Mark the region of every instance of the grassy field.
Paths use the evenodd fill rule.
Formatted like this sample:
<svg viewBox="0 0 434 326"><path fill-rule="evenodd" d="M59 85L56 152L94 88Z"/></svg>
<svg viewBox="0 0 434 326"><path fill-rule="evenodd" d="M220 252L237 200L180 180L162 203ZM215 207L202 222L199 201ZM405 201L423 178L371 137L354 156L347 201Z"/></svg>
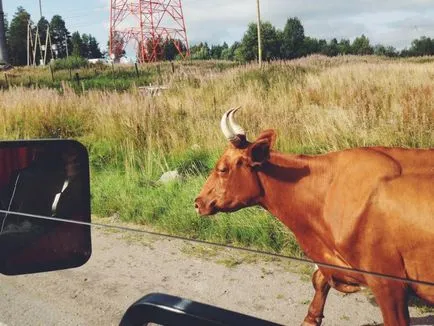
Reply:
<svg viewBox="0 0 434 326"><path fill-rule="evenodd" d="M223 112L233 106L242 106L237 119L248 131L248 136L253 139L262 129L275 128L279 135L277 147L281 151L312 154L359 146L379 145L413 147L434 147L434 58L395 60L372 57L341 57L337 58L312 57L288 62L277 62L267 65L260 71L254 65L240 66L220 62L178 63L173 74L170 64L140 67L141 77L137 78L134 66L114 73L109 66L96 73L89 67L78 72L89 83L75 88L74 81L50 83L51 76L46 69L18 69L13 71L17 83L0 92L0 138L7 139L60 137L78 139L89 148L92 173L92 201L94 213L104 216L119 215L122 220L148 225L166 232L296 255L301 254L292 235L278 222L261 209L252 207L233 214L220 214L217 218L203 219L198 217L193 208L193 200L198 193L208 172L227 144L219 128L219 121ZM162 82L170 88L160 96L152 97L144 95L136 86ZM165 186L157 182L162 173L177 168L183 179ZM29 88L24 81L47 80ZM59 78L64 74L68 80L69 71L58 71L55 75ZM114 82L125 82L126 87L112 87Z"/></svg>
<svg viewBox="0 0 434 326"><path fill-rule="evenodd" d="M123 91L133 90L139 86L154 84L164 84L170 81L179 73L188 73L199 68L202 71L211 70L222 71L238 65L238 63L209 61L196 64L186 62L182 63L170 63L166 62L162 63L149 64L135 67L134 65L119 65L113 66L100 63L96 64L90 64L84 59L70 57L70 60L63 60L57 61L53 64L43 67L19 67L11 71L4 74L0 81L0 88L8 88L18 86L30 88L53 88L61 90L66 86L78 93L80 93L90 90Z"/></svg>

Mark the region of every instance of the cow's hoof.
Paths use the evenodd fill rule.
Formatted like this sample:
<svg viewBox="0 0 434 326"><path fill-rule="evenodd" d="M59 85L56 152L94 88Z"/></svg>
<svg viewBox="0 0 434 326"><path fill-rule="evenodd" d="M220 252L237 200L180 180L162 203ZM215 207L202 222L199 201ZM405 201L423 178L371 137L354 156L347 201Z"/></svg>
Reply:
<svg viewBox="0 0 434 326"><path fill-rule="evenodd" d="M301 325L302 326L321 326L322 320L322 318L317 318L313 319L308 317L307 316Z"/></svg>

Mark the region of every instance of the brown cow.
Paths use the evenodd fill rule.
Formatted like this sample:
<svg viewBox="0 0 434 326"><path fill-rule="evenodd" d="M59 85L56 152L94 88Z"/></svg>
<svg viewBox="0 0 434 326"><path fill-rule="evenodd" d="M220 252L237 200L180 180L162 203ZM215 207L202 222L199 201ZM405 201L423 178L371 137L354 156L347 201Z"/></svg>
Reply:
<svg viewBox="0 0 434 326"><path fill-rule="evenodd" d="M315 156L285 154L272 150L276 137L274 130L266 130L252 143L247 141L244 130L235 123L233 116L237 109L231 109L222 117L221 128L230 144L219 160L195 202L196 209L200 215L210 215L220 212L232 212L248 206L261 205L291 229L306 255L316 262L403 278L434 283L434 271L432 257L434 250L434 150L413 150L379 147L352 149ZM434 305L434 287L383 278L373 275L320 266L312 278L315 294L303 325L321 325L325 301L330 287L346 293L356 292L364 285L370 287L382 312L385 326L409 325L407 298L410 291Z"/></svg>

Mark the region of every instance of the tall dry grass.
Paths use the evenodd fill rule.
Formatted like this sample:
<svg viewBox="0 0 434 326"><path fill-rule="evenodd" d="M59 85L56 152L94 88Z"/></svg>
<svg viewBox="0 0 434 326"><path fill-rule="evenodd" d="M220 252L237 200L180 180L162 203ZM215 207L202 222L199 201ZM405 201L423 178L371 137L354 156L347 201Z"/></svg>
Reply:
<svg viewBox="0 0 434 326"><path fill-rule="evenodd" d="M247 129L249 138L254 138L262 129L273 128L279 132L278 149L285 151L317 153L357 146L379 145L413 147L434 147L434 66L432 58L417 60L389 60L370 57L347 57L335 58L312 57L289 62L278 62L267 65L260 71L255 65L224 69L209 65L187 65L179 68L174 75L167 73L162 77L171 88L160 97L147 97L136 89L126 92L92 91L78 94L66 86L62 90L15 88L0 92L0 138L5 139L63 137L77 138L89 147L94 178L93 195L97 212L107 215L120 210L126 218L145 223L160 219L161 225L174 232L184 230L200 237L209 237L209 222L198 222L190 203L200 188L202 177L188 179L182 191L176 187L171 191L156 190L154 183L162 173L170 169L184 167L186 171L206 172L226 144L219 128L220 117L227 108L240 105L244 108L236 119ZM229 225L236 238L244 243L254 243L250 235L233 231L233 224L226 223L220 231L227 235ZM238 219L252 221L254 213L250 211ZM293 245L292 239L275 237L283 243ZM179 215L189 215L187 220L178 220ZM258 219L264 220L263 212L257 212ZM275 230L274 226L262 226L265 230ZM265 242L266 235L259 236Z"/></svg>
<svg viewBox="0 0 434 326"><path fill-rule="evenodd" d="M432 62L416 63L403 60L385 60L312 57L287 63L270 64L260 71L254 66L246 66L225 71L221 73L209 71L205 74L199 69L178 72L169 82L172 89L160 97L149 98L136 91L122 93L99 91L90 91L80 96L66 87L64 93L53 90L14 88L0 93L1 138L64 137L77 137L89 142L107 140L116 148L148 156L163 153L182 152L196 143L206 150L220 149L225 145L219 129L218 121L223 111L230 107L239 105L243 107L238 119L247 129L252 138L263 128L276 128L280 136L279 147L284 151L304 149L315 152L375 144L418 147L433 147L434 103L434 66Z"/></svg>

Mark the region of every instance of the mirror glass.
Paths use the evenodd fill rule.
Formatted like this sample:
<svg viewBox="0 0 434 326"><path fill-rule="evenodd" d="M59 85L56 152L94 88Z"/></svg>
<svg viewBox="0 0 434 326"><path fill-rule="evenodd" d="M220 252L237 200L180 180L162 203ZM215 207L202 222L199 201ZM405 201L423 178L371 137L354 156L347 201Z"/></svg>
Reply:
<svg viewBox="0 0 434 326"><path fill-rule="evenodd" d="M0 272L7 275L25 274L77 267L85 263L91 257L91 241L90 226L82 223L90 223L90 192L88 155L86 149L78 142L66 140L49 140L45 141L26 141L0 142Z"/></svg>

